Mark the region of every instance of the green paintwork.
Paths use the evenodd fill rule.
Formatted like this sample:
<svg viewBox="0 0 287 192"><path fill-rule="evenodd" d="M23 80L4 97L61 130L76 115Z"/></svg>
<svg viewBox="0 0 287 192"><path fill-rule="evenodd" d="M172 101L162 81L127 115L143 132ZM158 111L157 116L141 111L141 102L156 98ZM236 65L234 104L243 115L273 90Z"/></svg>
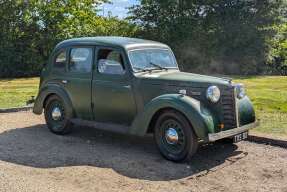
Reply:
<svg viewBox="0 0 287 192"><path fill-rule="evenodd" d="M197 100L190 97L178 94L166 94L155 98L150 101L144 108L141 113L139 113L133 122L130 132L132 134L140 135L144 135L146 132L150 122L154 114L158 111L162 109L168 108L172 108L177 110L183 113L189 120L192 124L194 130L198 137L203 138L210 132L214 132L213 128L214 126L213 122L213 118L209 111Z"/></svg>
<svg viewBox="0 0 287 192"><path fill-rule="evenodd" d="M254 109L250 100L248 97L246 97L242 99L237 101L238 103L239 112L240 120L240 125L244 125L250 123L250 122L254 122L256 120L255 113Z"/></svg>
<svg viewBox="0 0 287 192"><path fill-rule="evenodd" d="M133 38L121 37L113 37L110 36L106 37L89 37L77 38L63 41L56 46L56 49L77 44L79 43L83 45L99 45L115 47L122 48L126 50L147 47L151 47L170 48L166 45L158 42L147 40Z"/></svg>
<svg viewBox="0 0 287 192"><path fill-rule="evenodd" d="M54 94L58 95L59 97L63 99L65 105L68 106L73 106L69 95L68 94L62 87L58 85L59 84L54 82L50 82L41 87L41 90L40 90L34 105L33 112L36 114L42 114L45 101L48 97ZM74 111L72 107L67 109L72 112L73 114L74 112Z"/></svg>
<svg viewBox="0 0 287 192"><path fill-rule="evenodd" d="M219 131L218 125L222 120L222 107L220 102L213 104L208 101L205 96L206 90L209 86L214 85L218 86L221 90L232 87L231 81L227 79L181 72L177 69L171 69L167 71L161 71L133 73L127 52L130 50L141 48L162 48L169 49L168 46L160 43L138 39L118 37L92 37L67 40L57 45L50 58L48 65L43 69L40 84L40 90L34 106L34 113L38 114L42 113L45 101L49 95L56 94L62 98L73 113L75 118L93 121L125 125L128 128L127 133L141 136L147 133L152 119L157 112L163 109L172 108L183 113L190 122L197 136L201 139L206 141L208 133L215 133ZM97 58L98 49L103 47L113 49L118 51L122 54L126 71L125 75L110 75L100 74L97 70L97 63L95 58L93 63L93 69L91 73L81 74L73 73L69 72L68 63L65 71L57 72L52 67L55 55L62 49L67 49L67 56L71 47L79 47L93 47L94 51L94 57ZM255 121L255 115L253 107L247 96L242 99L237 99L240 125L244 125ZM178 94L181 89L187 90L187 95ZM68 80L67 84L62 83L63 80Z"/></svg>
<svg viewBox="0 0 287 192"><path fill-rule="evenodd" d="M138 76L138 77L143 79L147 78L151 80L162 82L170 82L170 84L176 84L181 83L181 85L189 85L193 84L194 86L207 85L226 85L228 86L230 84L228 80L216 77L209 76L196 74L183 72L177 71L173 71L170 73L157 73L149 75L150 74L144 75Z"/></svg>

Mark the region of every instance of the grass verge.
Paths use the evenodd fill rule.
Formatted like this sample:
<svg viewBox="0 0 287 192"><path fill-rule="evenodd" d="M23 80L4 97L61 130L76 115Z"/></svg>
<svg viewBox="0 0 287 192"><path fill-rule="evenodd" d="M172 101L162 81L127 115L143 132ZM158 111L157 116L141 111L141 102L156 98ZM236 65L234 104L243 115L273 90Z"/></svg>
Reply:
<svg viewBox="0 0 287 192"><path fill-rule="evenodd" d="M4 79L0 80L0 108L22 107L26 105L26 101L30 99L32 95L33 96L36 96L37 94L39 83L39 78L21 78L17 79Z"/></svg>
<svg viewBox="0 0 287 192"><path fill-rule="evenodd" d="M250 132L253 133L264 136L267 135L276 138L283 139L287 139L287 76L255 76L253 77L246 77L234 78L235 81L242 83L246 86L247 94L251 99L255 107L257 118L260 118L261 125Z"/></svg>

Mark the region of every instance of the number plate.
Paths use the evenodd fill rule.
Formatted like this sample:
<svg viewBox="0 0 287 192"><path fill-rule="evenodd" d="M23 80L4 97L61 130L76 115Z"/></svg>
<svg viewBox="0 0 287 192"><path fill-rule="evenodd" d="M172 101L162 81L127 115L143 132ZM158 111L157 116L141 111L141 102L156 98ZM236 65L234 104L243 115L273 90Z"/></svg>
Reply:
<svg viewBox="0 0 287 192"><path fill-rule="evenodd" d="M248 132L242 132L244 133L239 133L241 134L236 135L233 137L233 141L236 143L237 142L239 142L243 140L247 139L248 135Z"/></svg>

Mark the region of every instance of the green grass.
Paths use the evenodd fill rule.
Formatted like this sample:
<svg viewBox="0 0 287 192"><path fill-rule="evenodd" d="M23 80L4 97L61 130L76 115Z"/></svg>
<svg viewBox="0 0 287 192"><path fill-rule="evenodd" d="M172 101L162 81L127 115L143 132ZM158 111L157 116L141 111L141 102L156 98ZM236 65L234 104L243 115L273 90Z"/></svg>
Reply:
<svg viewBox="0 0 287 192"><path fill-rule="evenodd" d="M256 128L251 132L261 135L269 135L275 137L286 139L287 137L287 76L255 76L253 77L247 77L235 78L235 81L245 84L248 96L250 97L255 107L257 116L260 120L260 127Z"/></svg>
<svg viewBox="0 0 287 192"><path fill-rule="evenodd" d="M31 96L36 96L37 94L39 83L39 78L21 78L17 79L4 79L0 80L0 108L4 108L19 107L25 106L27 100L31 99Z"/></svg>
<svg viewBox="0 0 287 192"><path fill-rule="evenodd" d="M256 128L252 132L257 134L268 135L275 137L287 139L287 77L279 76L255 76L253 77L234 77L235 82L244 83L246 87L248 96L250 97L255 107L257 116L260 119L261 123L260 127ZM4 108L24 106L27 100L31 98L31 96L36 96L38 90L39 78L25 78L21 79L6 79L0 80L0 108Z"/></svg>

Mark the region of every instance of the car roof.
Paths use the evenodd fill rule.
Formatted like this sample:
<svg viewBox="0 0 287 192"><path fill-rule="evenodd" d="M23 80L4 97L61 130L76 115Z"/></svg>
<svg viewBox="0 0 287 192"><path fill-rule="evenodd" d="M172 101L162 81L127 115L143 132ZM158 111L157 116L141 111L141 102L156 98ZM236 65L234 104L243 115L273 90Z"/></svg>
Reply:
<svg viewBox="0 0 287 192"><path fill-rule="evenodd" d="M95 37L86 37L76 38L70 39L63 41L56 46L56 48L60 48L76 44L87 44L85 45L91 44L95 44L113 46L118 46L127 49L127 50L140 48L145 47L153 47L166 48L170 48L166 45L155 41L141 39L135 38L122 37L114 36L99 36Z"/></svg>

